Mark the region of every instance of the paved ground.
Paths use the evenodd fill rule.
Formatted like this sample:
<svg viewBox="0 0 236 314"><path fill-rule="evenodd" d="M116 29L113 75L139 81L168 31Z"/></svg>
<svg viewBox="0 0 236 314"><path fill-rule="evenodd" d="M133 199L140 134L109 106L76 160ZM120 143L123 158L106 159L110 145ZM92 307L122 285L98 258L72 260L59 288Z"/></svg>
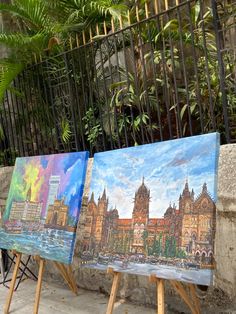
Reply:
<svg viewBox="0 0 236 314"><path fill-rule="evenodd" d="M75 296L67 287L55 282L51 283L43 282L39 314L105 314L108 301L107 297L100 293L79 289L79 295ZM18 290L14 293L11 307L10 314L29 314L33 313L34 299L36 284L33 280L28 279L22 282ZM214 291L214 293L209 299L204 301L202 305L202 314L236 314L236 303L231 304L225 300L224 295L219 291ZM157 313L155 309L139 306L122 301L118 301L115 305L114 314L152 314ZM170 298L166 295L166 314L189 314L190 312L180 299L179 297ZM4 306L9 290L1 285L0 286L0 314L4 314Z"/></svg>
<svg viewBox="0 0 236 314"><path fill-rule="evenodd" d="M81 289L79 289L79 295L77 296L73 295L72 292L65 287L60 286L59 284L43 282L39 314L92 314L105 314L108 300L104 295L96 292L92 292ZM17 292L14 292L10 313L25 314L33 314L34 296L36 285L34 281L28 279L21 284ZM114 314L152 314L156 313L156 310L125 303L120 301L115 304ZM3 310L7 294L9 290L1 285L0 286L0 313L3 314Z"/></svg>

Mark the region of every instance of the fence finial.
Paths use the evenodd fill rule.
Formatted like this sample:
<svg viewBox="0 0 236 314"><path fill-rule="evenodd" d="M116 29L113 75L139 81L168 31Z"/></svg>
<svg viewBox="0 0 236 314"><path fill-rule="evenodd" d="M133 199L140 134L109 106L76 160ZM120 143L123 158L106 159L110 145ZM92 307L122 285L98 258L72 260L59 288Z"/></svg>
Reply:
<svg viewBox="0 0 236 314"><path fill-rule="evenodd" d="M137 0L135 5L136 9L136 16L137 22L140 22L139 11L138 3Z"/></svg>
<svg viewBox="0 0 236 314"><path fill-rule="evenodd" d="M86 44L86 40L85 31L82 31L83 42L84 46Z"/></svg>
<svg viewBox="0 0 236 314"><path fill-rule="evenodd" d="M104 34L107 35L107 27L105 19L103 25L104 30Z"/></svg>
<svg viewBox="0 0 236 314"><path fill-rule="evenodd" d="M149 18L149 11L148 4L149 3L145 2L145 10L146 18Z"/></svg>
<svg viewBox="0 0 236 314"><path fill-rule="evenodd" d="M98 37L100 34L99 30L99 26L97 22L96 27L96 31Z"/></svg>
<svg viewBox="0 0 236 314"><path fill-rule="evenodd" d="M92 43L93 39L93 36L91 27L90 26L89 31L90 40Z"/></svg>
<svg viewBox="0 0 236 314"><path fill-rule="evenodd" d="M123 29L123 22L122 15L120 15L119 19L120 29Z"/></svg>
<svg viewBox="0 0 236 314"><path fill-rule="evenodd" d="M128 24L130 27L131 23L130 10L128 10L128 15L127 13L128 20Z"/></svg>
<svg viewBox="0 0 236 314"><path fill-rule="evenodd" d="M111 21L112 31L114 34L115 30L114 19L112 16Z"/></svg>
<svg viewBox="0 0 236 314"><path fill-rule="evenodd" d="M69 43L71 51L73 49L72 38L70 35L69 39Z"/></svg>
<svg viewBox="0 0 236 314"><path fill-rule="evenodd" d="M158 4L158 0L155 0L154 4L155 14L158 14L159 13Z"/></svg>
<svg viewBox="0 0 236 314"><path fill-rule="evenodd" d="M78 48L80 46L79 37L77 33L76 36L76 44Z"/></svg>
<svg viewBox="0 0 236 314"><path fill-rule="evenodd" d="M165 10L168 10L169 9L169 5L168 0L165 0Z"/></svg>

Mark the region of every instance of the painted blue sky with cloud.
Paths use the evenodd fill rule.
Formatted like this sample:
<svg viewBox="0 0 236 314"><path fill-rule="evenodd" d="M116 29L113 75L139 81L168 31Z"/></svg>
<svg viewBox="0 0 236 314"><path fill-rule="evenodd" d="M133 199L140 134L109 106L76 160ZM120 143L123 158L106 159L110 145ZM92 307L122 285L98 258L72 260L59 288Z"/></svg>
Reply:
<svg viewBox="0 0 236 314"><path fill-rule="evenodd" d="M155 143L105 152L95 154L90 189L90 194L94 192L96 202L105 187L109 201L109 209L114 208L116 206L119 212L120 218L131 218L133 207L133 201L135 192L142 183L142 177L144 176L146 185L150 190L151 201L150 204L150 217L162 217L170 202L175 202L178 209L178 200L187 179L191 189L193 188L196 196L200 193L204 182L207 182L208 190L215 201L216 199L216 180L215 175L217 167L219 150L219 134L215 133L197 136L175 140Z"/></svg>

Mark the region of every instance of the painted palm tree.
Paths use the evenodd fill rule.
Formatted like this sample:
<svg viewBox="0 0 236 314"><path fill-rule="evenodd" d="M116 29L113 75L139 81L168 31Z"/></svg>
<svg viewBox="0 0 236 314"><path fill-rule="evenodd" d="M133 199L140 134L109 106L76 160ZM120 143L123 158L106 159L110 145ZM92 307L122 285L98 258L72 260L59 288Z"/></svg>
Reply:
<svg viewBox="0 0 236 314"><path fill-rule="evenodd" d="M26 66L32 62L34 56L40 55L45 51L59 51L65 49L63 45L71 33L85 30L92 25L99 23L104 19L113 17L116 19L121 15L125 8L121 0L29 0L12 0L12 4L4 3L0 3L0 12L6 12L12 17L15 22L17 31L9 33L5 31L0 33L0 43L8 48L8 57L0 60L0 101L4 96L5 92L9 87L14 79Z"/></svg>

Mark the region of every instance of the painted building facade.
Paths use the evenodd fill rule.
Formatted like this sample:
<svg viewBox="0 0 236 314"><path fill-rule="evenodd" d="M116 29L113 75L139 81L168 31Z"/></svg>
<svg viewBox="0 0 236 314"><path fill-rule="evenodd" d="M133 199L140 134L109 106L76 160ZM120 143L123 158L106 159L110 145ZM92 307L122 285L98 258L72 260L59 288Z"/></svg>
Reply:
<svg viewBox="0 0 236 314"><path fill-rule="evenodd" d="M187 181L182 192L179 197L178 209L175 204L170 205L165 212L164 217L160 218L153 218L149 216L150 191L144 182L144 177L142 183L135 193L133 209L131 218L119 218L119 212L117 208L108 210L109 201L105 189L102 195L96 202L93 193L88 201L84 224L83 238L81 240L81 250L94 253L105 252L127 254L143 254L146 256L153 254L151 248L156 248L157 253L159 248L160 252L166 250L167 243L184 252L189 256L193 256L197 260L204 262L206 258L211 259L213 254L213 244L215 225L215 204L207 189L206 183L203 184L201 193L196 198L193 190L190 191Z"/></svg>

